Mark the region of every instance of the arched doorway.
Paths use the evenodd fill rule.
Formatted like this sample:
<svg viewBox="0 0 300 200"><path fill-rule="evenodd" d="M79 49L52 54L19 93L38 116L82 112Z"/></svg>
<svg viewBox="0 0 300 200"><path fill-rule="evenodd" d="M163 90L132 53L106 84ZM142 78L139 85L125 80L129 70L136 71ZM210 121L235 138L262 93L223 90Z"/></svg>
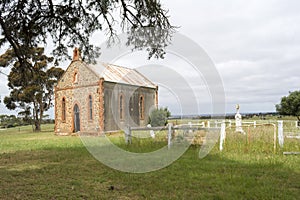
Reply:
<svg viewBox="0 0 300 200"><path fill-rule="evenodd" d="M75 104L74 109L74 132L76 132L80 131L80 115L79 108L77 104Z"/></svg>

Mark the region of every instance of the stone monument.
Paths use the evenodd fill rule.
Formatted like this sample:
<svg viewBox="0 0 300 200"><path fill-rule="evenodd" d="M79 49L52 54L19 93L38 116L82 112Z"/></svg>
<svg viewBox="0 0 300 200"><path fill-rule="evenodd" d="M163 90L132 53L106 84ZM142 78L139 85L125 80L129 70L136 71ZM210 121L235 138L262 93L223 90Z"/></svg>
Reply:
<svg viewBox="0 0 300 200"><path fill-rule="evenodd" d="M235 124L236 126L236 132L239 132L245 134L245 133L242 128L242 117L240 113L239 112L240 107L238 103L236 106Z"/></svg>

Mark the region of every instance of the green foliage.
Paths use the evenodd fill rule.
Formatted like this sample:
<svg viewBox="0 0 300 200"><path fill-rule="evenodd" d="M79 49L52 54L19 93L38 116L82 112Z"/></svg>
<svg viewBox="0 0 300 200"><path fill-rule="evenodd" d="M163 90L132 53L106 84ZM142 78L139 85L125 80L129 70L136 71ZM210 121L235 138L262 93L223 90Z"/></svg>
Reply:
<svg viewBox="0 0 300 200"><path fill-rule="evenodd" d="M152 127L163 126L165 126L167 123L168 116L169 118L171 114L169 110L167 109L169 108L160 108L155 110L154 110L150 113L149 122L147 123L150 123Z"/></svg>
<svg viewBox="0 0 300 200"><path fill-rule="evenodd" d="M94 61L99 55L99 48L93 45L90 41L90 37L97 31L104 31L112 43L115 39L117 34L116 30L118 25L129 34L128 45L133 45L133 48L148 50L150 56L161 57L164 53L163 48L169 43L174 27L170 25L168 18L167 11L162 6L160 2L155 0L143 0L139 1L121 0L100 1L96 0L84 1L77 1L73 0L67 1L38 0L20 1L9 1L5 0L0 2L0 31L2 36L0 40L0 47L7 43L22 67L31 67L27 60L31 53L31 49L45 44L51 40L54 44L53 54L59 59L69 57L68 53L68 49L75 46L80 48L86 61ZM148 28L153 28L151 34L147 32Z"/></svg>
<svg viewBox="0 0 300 200"><path fill-rule="evenodd" d="M28 121L31 114L34 121L36 131L40 131L40 127L44 111L47 111L52 105L52 100L54 92L54 85L63 73L65 71L60 68L53 67L49 69L46 68L53 61L53 57L48 57L44 55L44 48L32 48L30 56L27 61L31 66L30 68L26 68L22 67L18 60L15 59L14 55L14 51L9 50L4 54L0 57L0 62L6 67L11 65L11 71L8 77L8 85L11 91L9 96L4 98L4 103L8 109L15 110L17 107L22 109L23 111L18 114L22 115Z"/></svg>
<svg viewBox="0 0 300 200"><path fill-rule="evenodd" d="M276 107L277 112L282 115L289 115L296 116L300 121L300 91L295 91L293 92L289 92L289 95L287 96L282 97L281 100L280 104L277 104Z"/></svg>
<svg viewBox="0 0 300 200"><path fill-rule="evenodd" d="M18 118L14 115L0 115L0 128L8 128L20 125L22 124L22 120L19 118Z"/></svg>

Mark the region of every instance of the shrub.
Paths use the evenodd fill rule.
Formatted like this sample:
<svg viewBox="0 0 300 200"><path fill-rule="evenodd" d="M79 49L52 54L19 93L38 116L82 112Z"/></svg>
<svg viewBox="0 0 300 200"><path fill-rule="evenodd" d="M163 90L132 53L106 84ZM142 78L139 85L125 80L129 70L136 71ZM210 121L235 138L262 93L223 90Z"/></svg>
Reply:
<svg viewBox="0 0 300 200"><path fill-rule="evenodd" d="M166 108L162 108L154 110L150 113L149 122L150 123L152 127L163 126L165 126L167 124L167 120L170 115L171 115L170 111Z"/></svg>

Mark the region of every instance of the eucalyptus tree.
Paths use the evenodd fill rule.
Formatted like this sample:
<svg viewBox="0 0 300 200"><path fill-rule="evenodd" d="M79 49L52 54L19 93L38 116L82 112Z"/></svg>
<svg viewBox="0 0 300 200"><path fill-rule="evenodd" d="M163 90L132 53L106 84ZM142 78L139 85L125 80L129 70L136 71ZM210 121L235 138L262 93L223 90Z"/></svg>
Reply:
<svg viewBox="0 0 300 200"><path fill-rule="evenodd" d="M277 104L276 107L277 112L282 115L287 115L296 116L299 122L300 120L300 91L292 91L294 92L289 92L289 95L287 96L282 97L281 100L280 104Z"/></svg>
<svg viewBox="0 0 300 200"><path fill-rule="evenodd" d="M19 62L20 66L25 67L31 67L30 63L27 62L27 58L30 57L30 49L38 47L44 47L47 42L52 41L54 46L53 50L53 54L58 60L69 57L68 53L68 49L75 46L80 48L84 59L88 62L93 62L99 55L100 49L91 43L90 39L93 33L100 30L105 32L110 42L115 42L117 34L117 29L121 28L121 30L128 33L128 39L127 44L132 46L133 49L146 49L149 53L149 57L163 57L164 53L164 49L170 42L172 34L176 28L170 24L169 20L168 11L161 4L159 0L64 0L59 1L49 0L20 0L16 1L6 0L2 0L0 4L0 32L2 36L0 39L0 47L8 43L8 49L12 49Z"/></svg>
<svg viewBox="0 0 300 200"><path fill-rule="evenodd" d="M35 127L35 131L41 131L41 124L44 112L48 110L52 105L52 100L54 92L54 86L63 73L65 71L60 68L52 66L54 67L49 68L48 65L53 63L53 57L47 57L44 53L44 48L34 48L30 50L30 54L28 54L27 63L32 66L28 68L23 68L18 60L14 54L14 50L8 50L0 56L0 65L7 67L11 67L11 70L8 76L8 86L10 90L10 94L4 98L4 103L8 109L13 110L17 108L23 110L19 113L27 117L31 115L33 119Z"/></svg>

